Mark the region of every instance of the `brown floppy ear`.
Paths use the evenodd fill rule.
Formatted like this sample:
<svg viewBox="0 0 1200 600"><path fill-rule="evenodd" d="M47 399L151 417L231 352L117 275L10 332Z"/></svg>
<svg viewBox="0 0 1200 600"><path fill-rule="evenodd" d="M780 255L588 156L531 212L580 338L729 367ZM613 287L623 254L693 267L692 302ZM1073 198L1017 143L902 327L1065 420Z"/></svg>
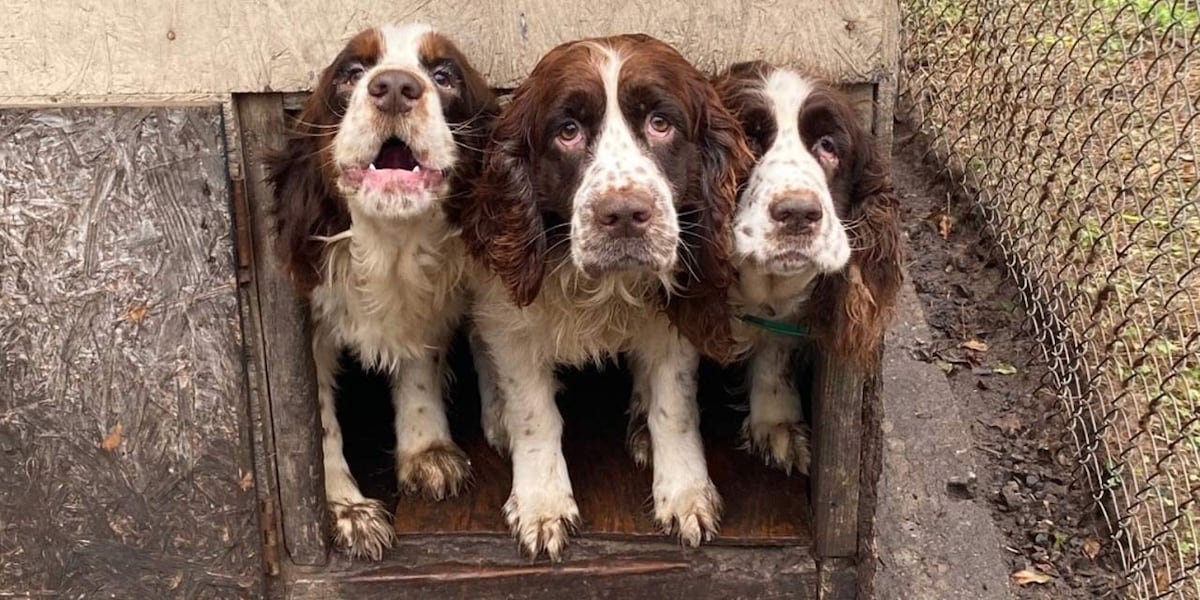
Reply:
<svg viewBox="0 0 1200 600"><path fill-rule="evenodd" d="M733 245L731 223L735 209L739 182L744 180L753 160L738 122L721 103L711 85L702 81L696 84L690 95L698 103L695 109L699 117L693 139L699 139L700 167L679 210L681 217L681 265L677 275L678 290L668 299L667 311L674 325L704 356L724 362L732 359L732 314L728 300L728 290L737 277L731 261Z"/></svg>
<svg viewBox="0 0 1200 600"><path fill-rule="evenodd" d="M451 194L442 205L451 222L459 222L458 212L470 199L470 195L480 175L484 150L500 111L497 97L484 78L451 41L442 39L441 53L457 64L463 79L457 97L442 98L444 114L458 148L459 156L457 163L451 174L450 188Z"/></svg>
<svg viewBox="0 0 1200 600"><path fill-rule="evenodd" d="M292 127L284 145L267 155L264 160L274 196L270 212L273 217L276 253L301 292L307 293L319 283L323 241L312 240L312 236L329 236L349 228L349 214L333 185L335 180L328 152L344 102L337 92L335 67L329 66Z"/></svg>
<svg viewBox="0 0 1200 600"><path fill-rule="evenodd" d="M896 297L903 280L904 249L901 239L898 200L891 181L887 162L880 154L874 140L860 124L859 117L843 99L831 100L825 108L844 132L852 153L849 168L839 173L848 201L841 219L846 225L851 251L850 263L843 271L823 277L808 304L814 309L812 323L823 348L865 370L873 369L879 359L880 345L890 321Z"/></svg>
<svg viewBox="0 0 1200 600"><path fill-rule="evenodd" d="M500 278L508 290L514 303L519 306L529 305L538 296L544 275L547 243L542 220L535 200L531 177L529 131L532 103L518 94L500 116L485 152L483 170L474 192L454 213L469 252Z"/></svg>

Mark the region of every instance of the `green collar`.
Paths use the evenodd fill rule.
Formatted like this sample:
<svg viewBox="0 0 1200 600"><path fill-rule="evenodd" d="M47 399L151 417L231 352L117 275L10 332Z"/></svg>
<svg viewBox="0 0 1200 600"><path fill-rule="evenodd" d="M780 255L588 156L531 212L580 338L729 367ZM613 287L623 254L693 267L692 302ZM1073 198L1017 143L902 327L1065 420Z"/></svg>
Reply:
<svg viewBox="0 0 1200 600"><path fill-rule="evenodd" d="M750 315L739 315L739 319L746 324L760 328L778 334L796 337L808 337L809 331L807 328L793 325L787 323L765 319Z"/></svg>

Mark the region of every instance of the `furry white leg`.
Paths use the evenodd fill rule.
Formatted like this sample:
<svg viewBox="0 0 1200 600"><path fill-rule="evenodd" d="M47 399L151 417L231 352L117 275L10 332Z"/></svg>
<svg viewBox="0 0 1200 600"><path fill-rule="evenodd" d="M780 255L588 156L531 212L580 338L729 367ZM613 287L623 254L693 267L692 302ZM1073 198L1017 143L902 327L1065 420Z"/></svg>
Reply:
<svg viewBox="0 0 1200 600"><path fill-rule="evenodd" d="M389 516L380 501L363 497L343 456L342 433L336 415L335 382L338 365L338 350L327 336L317 331L313 337L313 351L323 432L322 442L327 506L333 517L333 535L335 544L352 557L380 560L384 550L392 545L394 530Z"/></svg>
<svg viewBox="0 0 1200 600"><path fill-rule="evenodd" d="M503 400L503 423L509 435L513 473L512 491L504 507L505 518L523 551L535 558L544 550L553 562L560 560L571 530L578 526L579 516L561 446L562 420L554 401L555 385L553 366L530 359L528 352L489 343L496 351L494 355L498 388Z"/></svg>
<svg viewBox="0 0 1200 600"><path fill-rule="evenodd" d="M509 437L503 422L503 398L499 395L494 364L490 351L477 331L472 328L469 341L474 365L477 374L481 407L481 424L486 440L497 452L503 455L509 451Z"/></svg>
<svg viewBox="0 0 1200 600"><path fill-rule="evenodd" d="M676 336L669 336L665 347L655 349L652 353L632 356L636 376L648 380L649 398L647 418L653 452L653 499L655 519L664 531L677 533L682 543L695 547L703 541L711 540L718 531L722 504L720 496L709 477L699 427L699 411L696 396L699 356L691 344Z"/></svg>
<svg viewBox="0 0 1200 600"><path fill-rule="evenodd" d="M808 429L803 421L800 398L793 381L793 367L791 361L795 348L789 341L766 338L756 350L750 362L750 388L749 395L750 413L743 426L742 434L749 449L762 456L767 464L790 473L794 469L801 473L808 473L811 459Z"/></svg>
<svg viewBox="0 0 1200 600"><path fill-rule="evenodd" d="M419 493L434 500L456 495L462 490L469 476L470 468L466 455L452 440L443 400L442 371L444 356L440 350L432 350L420 357L400 362L392 382L392 399L395 410L396 452L397 475L401 489L410 493Z"/></svg>

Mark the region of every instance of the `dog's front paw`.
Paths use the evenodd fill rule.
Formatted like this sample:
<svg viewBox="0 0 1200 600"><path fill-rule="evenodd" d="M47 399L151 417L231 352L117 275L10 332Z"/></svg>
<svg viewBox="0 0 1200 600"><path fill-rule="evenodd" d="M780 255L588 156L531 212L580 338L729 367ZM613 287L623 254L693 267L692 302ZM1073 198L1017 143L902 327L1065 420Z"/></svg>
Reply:
<svg viewBox="0 0 1200 600"><path fill-rule="evenodd" d="M570 533L577 529L580 517L576 503L570 494L556 494L548 492L518 496L514 491L504 506L505 519L523 552L535 560L544 550L553 562L558 562L567 544Z"/></svg>
<svg viewBox="0 0 1200 600"><path fill-rule="evenodd" d="M508 431L497 417L496 419L485 419L482 424L483 433L488 444L501 455L504 456L508 454L510 442Z"/></svg>
<svg viewBox="0 0 1200 600"><path fill-rule="evenodd" d="M768 465L782 470L789 474L794 470L806 475L810 469L811 455L808 426L803 423L795 422L752 422L748 418L743 428L743 435L748 449L762 457Z"/></svg>
<svg viewBox="0 0 1200 600"><path fill-rule="evenodd" d="M628 424L626 446L637 467L645 468L651 465L653 452L651 439L646 415L642 413L635 413L630 415Z"/></svg>
<svg viewBox="0 0 1200 600"><path fill-rule="evenodd" d="M677 491L655 492L655 519L666 534L676 533L682 543L696 548L703 541L711 541L719 531L719 523L722 510L722 500L714 485L707 480L700 484L686 487Z"/></svg>
<svg viewBox="0 0 1200 600"><path fill-rule="evenodd" d="M394 531L390 516L378 500L366 499L360 502L351 503L330 501L328 507L334 518L333 536L335 545L354 558L363 558L377 561L381 559L384 550L392 547Z"/></svg>
<svg viewBox="0 0 1200 600"><path fill-rule="evenodd" d="M441 442L416 453L400 457L397 466L397 475L401 488L408 493L419 493L430 499L439 500L457 495L465 488L470 475L470 462L464 452L451 442Z"/></svg>

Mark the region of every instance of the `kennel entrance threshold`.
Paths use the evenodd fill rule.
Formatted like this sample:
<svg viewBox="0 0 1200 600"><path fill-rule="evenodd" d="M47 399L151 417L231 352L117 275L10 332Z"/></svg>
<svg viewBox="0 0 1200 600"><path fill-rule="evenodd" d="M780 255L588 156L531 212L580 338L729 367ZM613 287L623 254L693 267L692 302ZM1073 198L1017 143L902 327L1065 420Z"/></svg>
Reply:
<svg viewBox="0 0 1200 600"><path fill-rule="evenodd" d="M338 556L328 569L297 579L291 597L319 597L337 587L344 597L373 589L406 597L470 598L584 597L638 598L817 597L803 592L816 589L817 569L813 556L808 478L768 468L759 458L742 450L738 431L745 414L730 407L729 382L709 371L701 383L702 426L710 475L725 501L720 536L696 549L682 548L676 537L662 534L652 519L650 500L653 470L637 468L625 447L626 415L631 384L627 372L616 368L563 373L558 405L564 420L563 447L582 521L560 564L550 564L544 556L535 561L520 555L500 512L511 487L510 461L487 445L479 425L478 396L464 345L451 354L456 374L450 415L455 440L471 458L473 481L468 490L456 497L438 502L396 492L389 448L391 420L383 378L347 371L339 383L340 396L351 400L338 407L344 431L358 430L376 439L369 445L347 448L347 455L365 493L384 499L396 508L397 543L381 563L352 562Z"/></svg>

